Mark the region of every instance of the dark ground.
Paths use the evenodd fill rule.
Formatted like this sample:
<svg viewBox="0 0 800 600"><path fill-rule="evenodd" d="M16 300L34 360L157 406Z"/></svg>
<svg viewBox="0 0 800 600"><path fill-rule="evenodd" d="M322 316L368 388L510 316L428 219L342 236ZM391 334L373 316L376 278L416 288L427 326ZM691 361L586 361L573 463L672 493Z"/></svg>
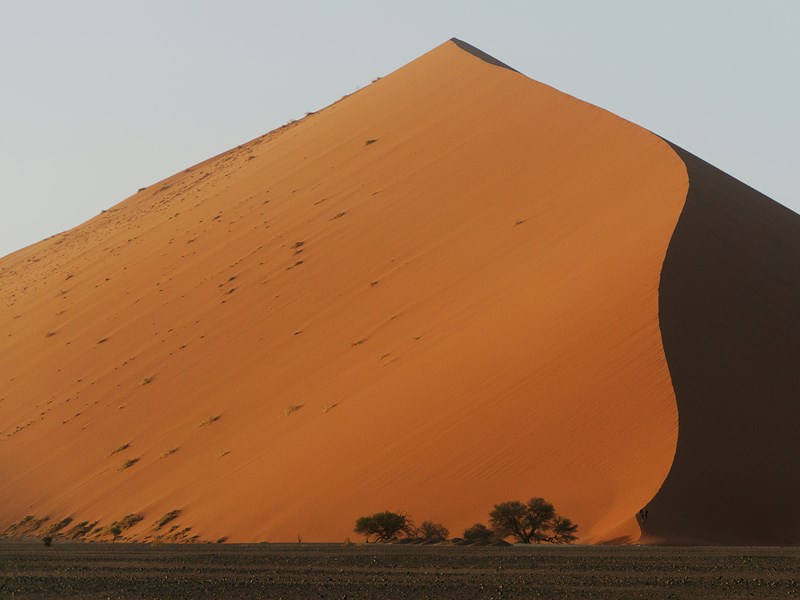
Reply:
<svg viewBox="0 0 800 600"><path fill-rule="evenodd" d="M434 598L603 598L690 599L703 598L777 598L800 597L800 548L711 547L616 547L576 546L454 547L379 545L345 547L325 544L169 545L157 548L138 544L96 544L62 543L46 549L41 542L0 542L0 598Z"/></svg>

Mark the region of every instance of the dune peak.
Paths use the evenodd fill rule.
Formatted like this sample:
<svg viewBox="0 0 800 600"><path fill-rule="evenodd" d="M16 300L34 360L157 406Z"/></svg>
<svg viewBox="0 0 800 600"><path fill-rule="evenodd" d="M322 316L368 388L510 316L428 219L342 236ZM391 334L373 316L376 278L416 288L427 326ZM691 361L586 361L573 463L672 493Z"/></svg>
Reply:
<svg viewBox="0 0 800 600"><path fill-rule="evenodd" d="M517 70L476 47L466 42L455 37L454 37L449 40L463 50L484 61L490 64L517 72Z"/></svg>

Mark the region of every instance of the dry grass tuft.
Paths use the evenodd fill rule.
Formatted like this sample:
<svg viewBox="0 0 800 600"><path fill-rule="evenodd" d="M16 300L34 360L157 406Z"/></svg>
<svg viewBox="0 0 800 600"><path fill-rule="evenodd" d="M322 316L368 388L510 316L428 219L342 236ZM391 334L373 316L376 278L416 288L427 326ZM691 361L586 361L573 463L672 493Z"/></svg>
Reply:
<svg viewBox="0 0 800 600"><path fill-rule="evenodd" d="M141 460L138 457L136 458L129 459L123 462L122 464L118 469L118 471L123 471L131 467Z"/></svg>
<svg viewBox="0 0 800 600"><path fill-rule="evenodd" d="M221 418L221 415L212 415L207 417L200 422L199 427L207 426L208 425L212 424L217 421Z"/></svg>
<svg viewBox="0 0 800 600"><path fill-rule="evenodd" d="M179 447L174 447L166 450L159 455L159 458L162 459L166 458L171 455L178 451Z"/></svg>
<svg viewBox="0 0 800 600"><path fill-rule="evenodd" d="M124 530L130 528L138 523L144 519L143 515L135 513L133 513L124 516L120 521L114 523Z"/></svg>
<svg viewBox="0 0 800 600"><path fill-rule="evenodd" d="M53 535L57 533L63 529L70 524L74 520L70 517L65 517L65 518L55 523L50 527L48 528L47 533L49 535Z"/></svg>
<svg viewBox="0 0 800 600"><path fill-rule="evenodd" d="M158 529L162 528L163 526L177 518L182 512L180 509L176 509L164 514L157 522L156 520L155 528Z"/></svg>
<svg viewBox="0 0 800 600"><path fill-rule="evenodd" d="M116 454L125 450L131 446L131 442L128 442L118 447L111 451L110 455L112 455Z"/></svg>
<svg viewBox="0 0 800 600"><path fill-rule="evenodd" d="M301 409L303 405L295 405L291 404L286 407L283 411L284 416L289 416L295 412Z"/></svg>

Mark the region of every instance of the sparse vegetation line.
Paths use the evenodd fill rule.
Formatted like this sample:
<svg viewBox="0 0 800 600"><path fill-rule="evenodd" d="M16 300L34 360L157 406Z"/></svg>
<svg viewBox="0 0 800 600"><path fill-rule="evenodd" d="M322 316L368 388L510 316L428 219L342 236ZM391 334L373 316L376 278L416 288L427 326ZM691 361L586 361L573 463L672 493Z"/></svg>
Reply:
<svg viewBox="0 0 800 600"><path fill-rule="evenodd" d="M569 519L558 514L551 503L539 497L534 497L527 502L509 501L496 504L489 515L490 527L482 523L476 523L464 531L463 538L454 538L450 543L454 545L509 545L506 538L512 538L515 542L527 544L533 543L570 544L576 540L578 526ZM443 524L431 521L423 521L419 527L415 526L409 515L398 512L385 511L357 518L353 532L364 536L366 542L429 543L442 543L448 540L449 531Z"/></svg>

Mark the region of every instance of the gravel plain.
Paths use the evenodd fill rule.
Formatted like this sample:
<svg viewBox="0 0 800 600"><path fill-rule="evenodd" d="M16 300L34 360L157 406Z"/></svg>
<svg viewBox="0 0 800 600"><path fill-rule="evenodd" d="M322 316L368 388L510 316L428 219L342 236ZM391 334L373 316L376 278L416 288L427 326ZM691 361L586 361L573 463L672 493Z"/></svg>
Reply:
<svg viewBox="0 0 800 600"><path fill-rule="evenodd" d="M368 544L344 547L336 544L169 545L58 543L47 549L41 542L0 541L0 598L137 598L211 598L446 599L577 598L610 599L783 598L800 597L800 548L724 547L568 546L459 547Z"/></svg>

